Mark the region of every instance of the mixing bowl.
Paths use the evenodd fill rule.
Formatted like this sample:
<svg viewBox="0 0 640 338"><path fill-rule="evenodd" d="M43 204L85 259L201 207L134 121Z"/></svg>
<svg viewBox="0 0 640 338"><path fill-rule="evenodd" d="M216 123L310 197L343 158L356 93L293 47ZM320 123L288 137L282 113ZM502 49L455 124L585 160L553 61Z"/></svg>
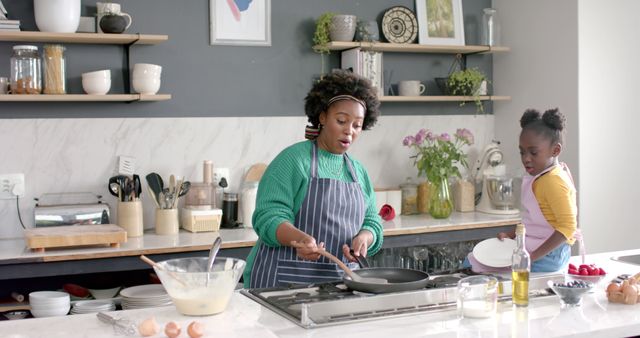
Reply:
<svg viewBox="0 0 640 338"><path fill-rule="evenodd" d="M516 197L514 190L513 178L504 176L490 176L485 178L486 189L490 200L494 208L503 210L514 209Z"/></svg>
<svg viewBox="0 0 640 338"><path fill-rule="evenodd" d="M225 310L245 267L245 261L234 258L216 257L213 266L212 272L206 273L208 257L196 257L175 259L159 262L158 267L154 266L154 269L177 309L181 314L199 316L216 314ZM207 285L207 277L209 280Z"/></svg>

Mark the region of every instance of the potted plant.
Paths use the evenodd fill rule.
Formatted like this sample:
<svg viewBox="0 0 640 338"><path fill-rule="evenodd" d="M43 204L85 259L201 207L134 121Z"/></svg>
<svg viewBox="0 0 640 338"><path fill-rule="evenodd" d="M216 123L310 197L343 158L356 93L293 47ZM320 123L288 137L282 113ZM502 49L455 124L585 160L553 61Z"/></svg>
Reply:
<svg viewBox="0 0 640 338"><path fill-rule="evenodd" d="M321 55L321 79L325 73L325 56L329 54L330 51L327 45L331 41L330 36L330 28L332 19L336 14L332 12L326 12L320 15L316 21L316 27L313 38L313 44L314 42L313 50Z"/></svg>
<svg viewBox="0 0 640 338"><path fill-rule="evenodd" d="M487 93L481 93L481 88L483 81L486 81L486 76L481 71L476 68L468 68L463 70L459 70L451 73L447 81L447 88L451 95L473 96L477 111L484 113L483 105L479 96ZM461 104L462 107L465 103L464 101Z"/></svg>

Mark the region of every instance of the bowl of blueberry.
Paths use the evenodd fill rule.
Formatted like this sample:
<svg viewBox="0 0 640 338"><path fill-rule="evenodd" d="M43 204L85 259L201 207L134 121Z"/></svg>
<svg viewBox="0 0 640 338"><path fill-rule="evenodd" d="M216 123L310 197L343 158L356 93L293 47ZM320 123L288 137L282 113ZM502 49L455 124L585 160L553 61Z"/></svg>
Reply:
<svg viewBox="0 0 640 338"><path fill-rule="evenodd" d="M579 280L575 280L562 283L550 281L547 282L547 284L560 299L563 307L573 307L580 306L582 299L583 295L588 292L594 287L593 283L588 282Z"/></svg>

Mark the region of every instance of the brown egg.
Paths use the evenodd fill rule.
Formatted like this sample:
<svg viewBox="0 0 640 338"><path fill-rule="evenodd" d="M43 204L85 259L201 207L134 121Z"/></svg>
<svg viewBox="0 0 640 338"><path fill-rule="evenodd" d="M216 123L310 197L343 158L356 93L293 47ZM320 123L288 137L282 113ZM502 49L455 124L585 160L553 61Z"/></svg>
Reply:
<svg viewBox="0 0 640 338"><path fill-rule="evenodd" d="M159 332L159 326L154 317L150 317L142 322L140 324L138 327L140 334L144 337L152 336Z"/></svg>
<svg viewBox="0 0 640 338"><path fill-rule="evenodd" d="M607 287L606 291L608 292L606 293L612 292L616 292L621 291L621 285L617 283L610 283Z"/></svg>
<svg viewBox="0 0 640 338"><path fill-rule="evenodd" d="M165 325L165 329L164 331L167 337L171 338L175 338L179 336L181 332L181 330L180 325L175 322L171 321L173 322L170 322Z"/></svg>
<svg viewBox="0 0 640 338"><path fill-rule="evenodd" d="M636 304L638 299L638 290L636 286L634 285L630 285L624 289L622 291L624 299L624 303L629 305Z"/></svg>
<svg viewBox="0 0 640 338"><path fill-rule="evenodd" d="M187 331L188 335L192 338L198 338L202 337L204 333L204 328L203 326L200 322L194 321L188 325Z"/></svg>

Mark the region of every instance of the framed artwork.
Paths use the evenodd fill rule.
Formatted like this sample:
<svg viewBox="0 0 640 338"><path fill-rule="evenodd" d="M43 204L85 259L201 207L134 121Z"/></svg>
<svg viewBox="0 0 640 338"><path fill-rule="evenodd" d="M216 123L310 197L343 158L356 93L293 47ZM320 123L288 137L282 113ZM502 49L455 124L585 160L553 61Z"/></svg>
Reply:
<svg viewBox="0 0 640 338"><path fill-rule="evenodd" d="M432 45L465 45L463 19L463 14L461 0L416 0L416 6L419 29L419 44Z"/></svg>
<svg viewBox="0 0 640 338"><path fill-rule="evenodd" d="M210 45L260 46L271 46L271 0L209 0L210 8Z"/></svg>

